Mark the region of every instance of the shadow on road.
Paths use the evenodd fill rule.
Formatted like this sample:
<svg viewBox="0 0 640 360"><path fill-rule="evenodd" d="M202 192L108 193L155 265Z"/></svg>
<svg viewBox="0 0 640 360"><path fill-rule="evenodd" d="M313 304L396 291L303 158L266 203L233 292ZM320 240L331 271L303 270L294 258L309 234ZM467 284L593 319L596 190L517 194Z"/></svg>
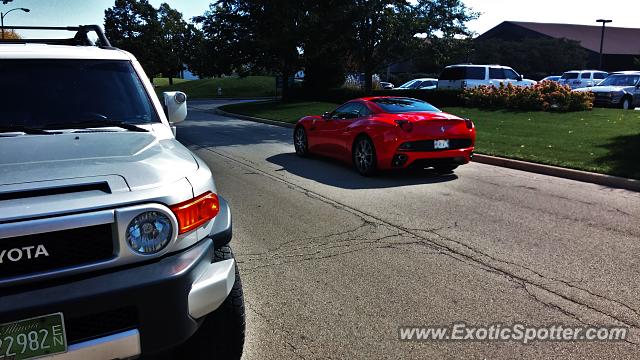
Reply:
<svg viewBox="0 0 640 360"><path fill-rule="evenodd" d="M640 134L630 135L620 136L613 138L611 142L602 146L602 147L610 151L608 155L598 158L597 162L604 165L609 165L611 168L611 173L615 175L630 178L640 179L640 162L638 159L638 154L640 154Z"/></svg>
<svg viewBox="0 0 640 360"><path fill-rule="evenodd" d="M328 185L346 189L364 189L387 188L402 186L430 184L452 181L458 178L455 174L440 175L431 170L418 169L382 172L372 177L364 177L355 172L350 166L334 160L320 157L300 158L294 153L283 153L268 157L267 161L280 166L289 173Z"/></svg>

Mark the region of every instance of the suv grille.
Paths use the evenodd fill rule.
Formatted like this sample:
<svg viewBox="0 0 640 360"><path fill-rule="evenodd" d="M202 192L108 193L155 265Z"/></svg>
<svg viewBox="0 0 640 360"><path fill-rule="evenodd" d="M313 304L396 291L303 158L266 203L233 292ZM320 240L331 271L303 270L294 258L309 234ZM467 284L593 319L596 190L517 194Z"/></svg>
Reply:
<svg viewBox="0 0 640 360"><path fill-rule="evenodd" d="M60 231L15 237L0 239L0 277L6 278L31 274L40 272L53 271L68 267L88 264L108 260L114 257L114 242L111 224L99 225ZM41 251L37 251L40 245L46 250L46 254Z"/></svg>

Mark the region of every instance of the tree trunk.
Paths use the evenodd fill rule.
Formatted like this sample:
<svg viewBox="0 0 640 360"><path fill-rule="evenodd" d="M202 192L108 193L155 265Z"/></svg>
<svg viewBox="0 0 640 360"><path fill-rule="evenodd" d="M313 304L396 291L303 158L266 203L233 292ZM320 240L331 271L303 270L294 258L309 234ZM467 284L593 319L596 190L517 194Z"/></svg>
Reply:
<svg viewBox="0 0 640 360"><path fill-rule="evenodd" d="M171 76L170 75L168 79L169 81L169 85L173 85L173 77Z"/></svg>
<svg viewBox="0 0 640 360"><path fill-rule="evenodd" d="M365 79L365 93L368 95L372 93L372 70L371 70L367 68L364 73Z"/></svg>

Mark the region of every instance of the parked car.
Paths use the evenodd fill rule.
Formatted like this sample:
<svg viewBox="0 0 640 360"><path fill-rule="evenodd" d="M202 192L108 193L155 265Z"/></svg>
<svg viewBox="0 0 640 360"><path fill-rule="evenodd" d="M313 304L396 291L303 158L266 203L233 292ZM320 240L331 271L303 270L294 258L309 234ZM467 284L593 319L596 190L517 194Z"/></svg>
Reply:
<svg viewBox="0 0 640 360"><path fill-rule="evenodd" d="M597 85L592 87L575 89L574 91L590 91L595 94L594 105L606 107L619 107L623 109L633 109L640 106L640 71L624 71L620 72L615 72L611 74L605 79Z"/></svg>
<svg viewBox="0 0 640 360"><path fill-rule="evenodd" d="M385 90L395 89L394 88L394 84L393 84L389 82L382 82L381 80L380 84L381 88Z"/></svg>
<svg viewBox="0 0 640 360"><path fill-rule="evenodd" d="M437 84L438 89L457 89L474 88L483 85L493 85L497 86L501 83L510 83L516 86L530 86L538 83L533 80L526 79L511 68L506 66L496 65L481 65L461 64L448 66L443 70Z"/></svg>
<svg viewBox="0 0 640 360"><path fill-rule="evenodd" d="M309 154L319 154L335 158L352 164L361 175L370 175L380 169L399 169L411 166L430 167L441 173L451 172L459 165L468 163L472 157L475 141L475 130L473 122L441 111L428 103L420 100L404 97L371 97L352 100L321 116L306 116L297 122L294 132L294 144L296 153L303 157Z"/></svg>
<svg viewBox="0 0 640 360"><path fill-rule="evenodd" d="M542 79L541 81L550 81L559 82L561 76L555 75L551 75L553 76L548 76Z"/></svg>
<svg viewBox="0 0 640 360"><path fill-rule="evenodd" d="M569 86L573 89L580 88L595 86L607 77L609 73L605 72L596 70L574 70L572 71L568 71L564 73L559 81L560 84Z"/></svg>
<svg viewBox="0 0 640 360"><path fill-rule="evenodd" d="M132 54L110 46L99 25L55 28L76 33L71 38L36 40L19 44L0 41L0 77L12 88L0 98L0 289L0 310L1 358L28 359L45 356L52 359L127 359L175 350L170 358L241 358L245 326L243 295L237 266L229 244L232 236L230 208L216 188L212 174L206 163L175 139L175 124L184 120L187 114L186 94L166 91L159 99L142 67ZM96 32L101 47L92 46L88 32Z"/></svg>
<svg viewBox="0 0 640 360"><path fill-rule="evenodd" d="M437 86L438 79L432 78L420 78L411 80L400 86L394 89L399 90L406 90L410 89L417 90L435 90Z"/></svg>

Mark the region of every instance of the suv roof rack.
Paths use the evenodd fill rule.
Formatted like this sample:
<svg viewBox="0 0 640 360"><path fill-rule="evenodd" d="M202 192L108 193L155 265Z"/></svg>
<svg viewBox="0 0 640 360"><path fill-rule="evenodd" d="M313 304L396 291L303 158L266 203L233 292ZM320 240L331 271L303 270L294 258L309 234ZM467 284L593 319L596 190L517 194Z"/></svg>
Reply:
<svg viewBox="0 0 640 360"><path fill-rule="evenodd" d="M76 33L74 37L70 38L46 39L0 39L0 44L13 43L21 44L26 43L36 43L54 45L90 46L96 45L89 39L88 34L90 32L95 32L98 38L98 46L101 48L110 49L114 49L105 35L102 29L99 25L80 25L78 26L56 27L34 26L0 26L0 29L7 30L52 30L75 31Z"/></svg>

